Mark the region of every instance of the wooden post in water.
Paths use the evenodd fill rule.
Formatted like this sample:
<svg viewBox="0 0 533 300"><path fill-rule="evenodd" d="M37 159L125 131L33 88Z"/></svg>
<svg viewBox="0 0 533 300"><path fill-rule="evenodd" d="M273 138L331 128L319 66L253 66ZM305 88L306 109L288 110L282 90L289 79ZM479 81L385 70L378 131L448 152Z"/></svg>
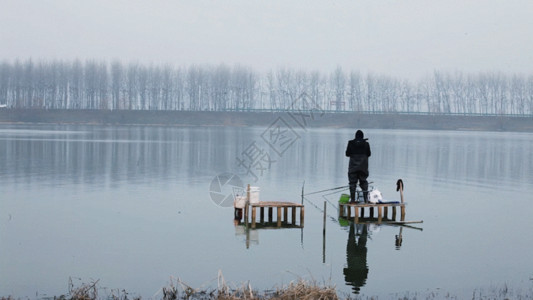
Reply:
<svg viewBox="0 0 533 300"><path fill-rule="evenodd" d="M264 207L260 207L260 223L262 223L263 225L264 221Z"/></svg>
<svg viewBox="0 0 533 300"><path fill-rule="evenodd" d="M326 201L324 201L323 221L323 263L325 263L325 259L326 241L326 209L327 209L326 205Z"/></svg>
<svg viewBox="0 0 533 300"><path fill-rule="evenodd" d="M285 224L289 224L288 219L288 207L284 206L286 207L283 207L283 214L284 216L283 221Z"/></svg>
<svg viewBox="0 0 533 300"><path fill-rule="evenodd" d="M300 209L300 225L303 229L304 223L304 207L303 205Z"/></svg>
<svg viewBox="0 0 533 300"><path fill-rule="evenodd" d="M277 209L277 227L281 227L282 211L282 207L278 206Z"/></svg>
<svg viewBox="0 0 533 300"><path fill-rule="evenodd" d="M354 207L354 222L357 223L358 223L359 219L359 209L358 207ZM348 217L349 219L349 216Z"/></svg>
<svg viewBox="0 0 533 300"><path fill-rule="evenodd" d="M273 209L272 207L268 207L268 212L269 222L272 223L273 223Z"/></svg>
<svg viewBox="0 0 533 300"><path fill-rule="evenodd" d="M382 219L383 211L382 213L383 207L380 205L378 205L378 223L381 223Z"/></svg>
<svg viewBox="0 0 533 300"><path fill-rule="evenodd" d="M291 209L292 209L291 213L292 212L291 218L293 226L294 225L296 225L296 207L294 206L293 205Z"/></svg>
<svg viewBox="0 0 533 300"><path fill-rule="evenodd" d="M256 207L254 206L252 206L252 228L256 228Z"/></svg>
<svg viewBox="0 0 533 300"><path fill-rule="evenodd" d="M301 203L303 206L304 198L304 193L305 179L303 182L301 194Z"/></svg>
<svg viewBox="0 0 533 300"><path fill-rule="evenodd" d="M248 224L249 220L248 215L249 211L250 193L250 184L248 184L247 187L247 193L245 207L244 212L244 216L246 227Z"/></svg>

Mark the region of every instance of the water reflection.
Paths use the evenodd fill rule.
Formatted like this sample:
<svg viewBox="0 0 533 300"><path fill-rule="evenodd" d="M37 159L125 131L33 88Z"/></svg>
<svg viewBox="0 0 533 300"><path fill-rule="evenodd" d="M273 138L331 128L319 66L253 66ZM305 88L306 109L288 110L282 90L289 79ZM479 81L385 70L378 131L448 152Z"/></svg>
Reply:
<svg viewBox="0 0 533 300"><path fill-rule="evenodd" d="M303 245L303 227L304 229L303 223L297 224L293 216L292 222L289 222L286 215L283 220L280 217L277 221L273 221L272 215L270 212L268 220L262 218L257 222L253 223L243 218L243 209L234 208L234 216L233 223L235 227L235 236L240 237L244 237L246 248L250 248L250 245L259 245L259 232L263 230L277 230L296 229L300 229L300 244Z"/></svg>
<svg viewBox="0 0 533 300"><path fill-rule="evenodd" d="M236 159L253 141L259 141L263 128L198 127L192 128L134 126L129 127L111 126L2 126L0 130L0 176L8 176L10 181L25 182L48 180L66 180L74 182L102 183L111 186L124 181L151 180L178 176L188 181L200 176L213 176L221 172L243 173L236 163ZM370 163L371 176L390 174L406 176L414 175L436 181L451 181L496 187L503 182L514 185L527 184L532 180L533 158L530 150L533 142L529 134L444 132L383 131L369 130L368 134L375 150ZM351 130L328 130L317 129L303 133L302 138L280 157L271 156L277 161L258 179L284 181L288 178L317 182L326 178L344 177L347 163L343 153L346 142L353 134Z"/></svg>
<svg viewBox="0 0 533 300"><path fill-rule="evenodd" d="M380 231L382 226L389 226L398 228L398 233L395 237L395 249L400 251L403 241L403 230L404 228L422 231L423 229L418 227L402 224L390 224L378 222L375 218L362 218L357 222L349 221L343 218L339 218L339 224L349 228L346 250L346 257L347 259L346 266L343 270L343 274L345 279L346 285L351 286L352 292L359 295L361 289L367 282L369 271L370 270L367 259L368 253L367 242L371 235Z"/></svg>
<svg viewBox="0 0 533 300"><path fill-rule="evenodd" d="M357 294L359 293L361 287L365 285L368 277L369 269L367 261L367 253L368 251L367 246L368 232L370 224L356 224L350 221L348 238L346 250L347 264L343 271L345 278L346 284L352 287L353 292Z"/></svg>

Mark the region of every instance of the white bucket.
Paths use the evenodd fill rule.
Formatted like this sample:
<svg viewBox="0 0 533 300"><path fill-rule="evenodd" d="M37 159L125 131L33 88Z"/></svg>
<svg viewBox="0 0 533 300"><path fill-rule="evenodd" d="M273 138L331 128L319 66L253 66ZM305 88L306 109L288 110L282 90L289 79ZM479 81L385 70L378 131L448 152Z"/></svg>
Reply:
<svg viewBox="0 0 533 300"><path fill-rule="evenodd" d="M259 187L250 186L250 203L252 204L256 204L260 202L259 198L259 194L260 190Z"/></svg>
<svg viewBox="0 0 533 300"><path fill-rule="evenodd" d="M234 200L234 206L235 208L239 208L241 209L245 208L246 201L246 197L244 196L236 196Z"/></svg>
<svg viewBox="0 0 533 300"><path fill-rule="evenodd" d="M369 202L374 204L382 202L383 198L381 193L379 190L375 189L373 189L373 190L369 192L369 198L368 200Z"/></svg>

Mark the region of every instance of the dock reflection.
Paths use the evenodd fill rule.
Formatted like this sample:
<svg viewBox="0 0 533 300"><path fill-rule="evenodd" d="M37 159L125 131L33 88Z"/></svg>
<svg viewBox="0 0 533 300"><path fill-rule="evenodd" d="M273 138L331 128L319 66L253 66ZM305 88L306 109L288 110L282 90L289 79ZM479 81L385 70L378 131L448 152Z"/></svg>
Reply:
<svg viewBox="0 0 533 300"><path fill-rule="evenodd" d="M272 230L295 229L300 229L301 233L300 238L300 243L303 244L303 226L284 222L280 224L277 222L264 222L255 224L253 228L250 223L243 222L235 218L233 222L235 227L235 236L241 236L245 237L246 249L250 248L250 245L259 245L259 232L262 230Z"/></svg>
<svg viewBox="0 0 533 300"><path fill-rule="evenodd" d="M395 235L394 246L396 250L400 250L403 242L403 229L405 228L420 231L424 229L406 224L394 224L393 220L385 219L378 219L370 217L371 218L359 218L357 223L344 218L339 218L339 224L343 227L349 228L346 250L346 266L343 270L343 274L345 278L346 285L351 286L354 294L359 294L360 290L366 283L370 269L368 264L367 257L368 252L367 241L372 234L378 232L382 226L390 226L397 227L399 233Z"/></svg>

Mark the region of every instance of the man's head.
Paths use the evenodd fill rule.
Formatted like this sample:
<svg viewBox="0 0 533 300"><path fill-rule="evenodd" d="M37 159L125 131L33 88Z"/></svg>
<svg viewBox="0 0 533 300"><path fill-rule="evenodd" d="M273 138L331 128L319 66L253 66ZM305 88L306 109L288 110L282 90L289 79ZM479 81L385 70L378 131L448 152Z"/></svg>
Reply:
<svg viewBox="0 0 533 300"><path fill-rule="evenodd" d="M358 139L362 139L364 138L364 134L361 130L357 130L356 134L355 135L356 138Z"/></svg>

